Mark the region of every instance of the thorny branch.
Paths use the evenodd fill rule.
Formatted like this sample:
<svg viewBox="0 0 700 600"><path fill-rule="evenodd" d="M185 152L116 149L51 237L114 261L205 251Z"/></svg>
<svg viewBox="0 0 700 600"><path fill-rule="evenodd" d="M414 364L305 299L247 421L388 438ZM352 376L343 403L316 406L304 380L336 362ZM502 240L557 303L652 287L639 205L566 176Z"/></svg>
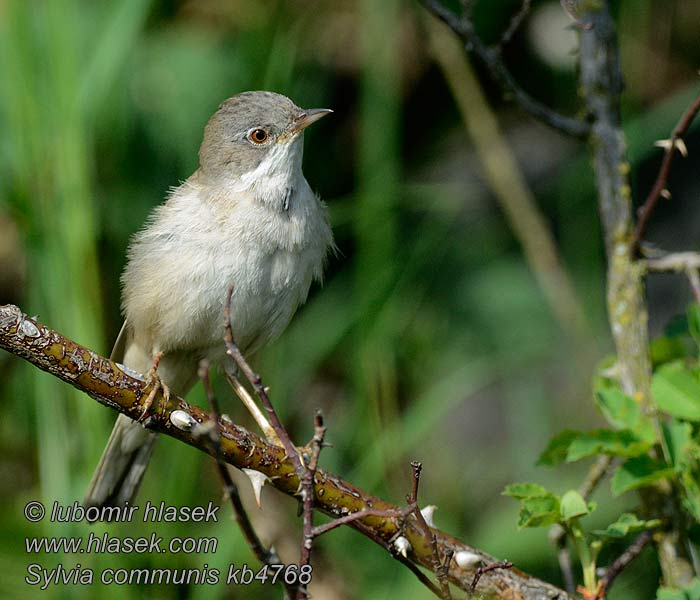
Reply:
<svg viewBox="0 0 700 600"><path fill-rule="evenodd" d="M412 462L412 491L407 497L407 503L414 506L414 514L426 538L430 540L430 545L433 558L433 564L434 570L438 578L442 597L448 600L452 598L449 587L449 581L447 575L442 568L443 563L440 558L437 542L433 533L418 505L418 492L422 467L421 462Z"/></svg>
<svg viewBox="0 0 700 600"><path fill-rule="evenodd" d="M467 12L460 18L447 8L438 0L421 0L422 4L435 16L444 22L463 42L467 51L478 59L487 69L494 81L501 89L504 94L511 96L520 107L534 117L551 127L565 134L581 139L586 138L590 131L590 125L585 121L562 115L551 108L536 100L521 88L508 69L498 48L487 46L476 32Z"/></svg>
<svg viewBox="0 0 700 600"><path fill-rule="evenodd" d="M517 13L513 16L507 29L501 37L500 46L502 47L508 44L516 33L531 10L532 0L523 0L521 7Z"/></svg>
<svg viewBox="0 0 700 600"><path fill-rule="evenodd" d="M644 203L638 210L638 220L635 231L634 242L636 251L642 242L652 215L661 198L670 198L670 193L667 187L673 161L677 153L687 157L687 150L683 138L700 110L700 94L687 109L672 132L669 139L660 141L656 144L664 149L664 155L660 169L654 184Z"/></svg>
<svg viewBox="0 0 700 600"><path fill-rule="evenodd" d="M220 445L220 437L219 424L222 418L218 403L212 388L209 375L210 369L208 362L204 360L200 362L199 373L212 413L211 427L207 430L202 427L194 430L201 436L208 436L216 455L215 457L218 472L223 483L224 497L231 501L234 517L249 547L258 560L263 564L268 566L281 564L281 560L274 549L265 547L256 532L241 499L238 487L233 480L224 460L219 451ZM290 584L283 577L282 582L285 588L286 598L292 599L297 591L294 585Z"/></svg>
<svg viewBox="0 0 700 600"><path fill-rule="evenodd" d="M404 525L404 520L410 514L414 512L426 535L430 535L434 556L434 568L442 587L438 590L424 577L418 577L429 589L441 597L450 599L448 574L449 570L449 559L446 568L437 558L437 544L418 507L416 500L420 467L418 463L418 473L414 465L413 501L409 499L408 507L398 510L365 509L337 518L323 525L314 527L313 519L315 474L317 470L320 453L324 443L326 429L320 410L315 417L314 435L310 444L310 457L307 465L305 457L294 449L302 468L296 467L300 482L298 491L301 495L303 526L303 531L300 555L300 566L309 565L314 538L341 525L354 523L369 516L400 519L402 529ZM279 419L260 376L254 373L234 341L233 337L230 314L230 302L234 288L229 288L225 306L225 341L228 351L256 391L270 417L272 427L285 448L294 448L291 438ZM300 586L296 592L296 598L301 599L308 597L305 586ZM450 559L453 551L448 551Z"/></svg>
<svg viewBox="0 0 700 600"><path fill-rule="evenodd" d="M22 358L87 394L100 403L134 419L139 419L151 388L142 376L68 339L24 314L17 306L0 304L0 347ZM149 417L148 426L151 430L170 436L238 468L258 471L268 478L271 485L289 496L297 495L300 482L293 460L282 448L270 444L256 435L226 419L220 419L218 426L220 442L215 450L209 440L197 433L200 427L209 428L214 419L207 412L174 395L166 402L160 389L153 402L161 409ZM431 542L411 515L404 519L367 513L361 518L357 518L350 525L378 544L411 569L429 587L436 588L420 570L418 565L429 570L434 569ZM333 474L318 468L314 482L315 508L335 519L365 510L402 513L402 508L370 494ZM515 569L498 571L482 579L481 586L485 598L517 597L526 600L545 598L572 599L566 592ZM481 563L490 564L496 562L494 558L436 529L432 529L440 554L455 553L448 572L450 582L464 591L468 590L476 570L475 566L460 566L459 556L476 556ZM396 554L390 546L398 534L404 536L410 547L406 557Z"/></svg>
<svg viewBox="0 0 700 600"><path fill-rule="evenodd" d="M475 574L469 589L469 597L471 598L475 593L479 582L482 576L487 573L492 571L505 569L506 570L511 569L514 565L508 561L501 561L478 568Z"/></svg>

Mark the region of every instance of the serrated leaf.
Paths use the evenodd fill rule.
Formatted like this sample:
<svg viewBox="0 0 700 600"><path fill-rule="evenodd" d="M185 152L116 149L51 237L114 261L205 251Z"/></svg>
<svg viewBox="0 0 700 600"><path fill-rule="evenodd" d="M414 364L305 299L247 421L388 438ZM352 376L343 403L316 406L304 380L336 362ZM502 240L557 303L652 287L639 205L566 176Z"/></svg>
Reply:
<svg viewBox="0 0 700 600"><path fill-rule="evenodd" d="M559 498L552 494L544 496L526 498L522 500L518 522L518 528L549 526L560 521L561 519Z"/></svg>
<svg viewBox="0 0 700 600"><path fill-rule="evenodd" d="M700 381L695 374L689 370L681 363L673 363L660 367L653 376L651 389L655 402L659 409L678 418L693 421L700 421Z"/></svg>
<svg viewBox="0 0 700 600"><path fill-rule="evenodd" d="M571 462L590 456L601 454L607 454L616 456L629 457L639 456L647 451L651 446L651 442L640 439L634 432L627 429L615 430L602 429L580 434L569 444L566 461Z"/></svg>
<svg viewBox="0 0 700 600"><path fill-rule="evenodd" d="M617 469L611 480L611 487L613 495L618 496L627 491L649 485L659 480L673 475L673 469L660 460L654 459L647 455L635 457L628 460Z"/></svg>
<svg viewBox="0 0 700 600"><path fill-rule="evenodd" d="M561 497L560 505L561 519L564 521L568 521L575 518L583 516L589 513L589 508L586 502L579 492L575 490L569 490Z"/></svg>
<svg viewBox="0 0 700 600"><path fill-rule="evenodd" d="M502 493L502 495L509 496L518 499L523 499L537 497L553 496L553 495L550 491L538 484L526 482L524 483L517 483L508 485Z"/></svg>
<svg viewBox="0 0 700 600"><path fill-rule="evenodd" d="M547 446L540 456L536 464L540 466L556 466L562 463L566 460L569 447L571 442L581 433L573 430L564 430L549 441Z"/></svg>
<svg viewBox="0 0 700 600"><path fill-rule="evenodd" d="M652 520L639 520L636 515L629 513L624 513L613 523L603 530L595 530L591 533L600 538L622 538L631 533L634 533L659 526L662 522L658 519Z"/></svg>

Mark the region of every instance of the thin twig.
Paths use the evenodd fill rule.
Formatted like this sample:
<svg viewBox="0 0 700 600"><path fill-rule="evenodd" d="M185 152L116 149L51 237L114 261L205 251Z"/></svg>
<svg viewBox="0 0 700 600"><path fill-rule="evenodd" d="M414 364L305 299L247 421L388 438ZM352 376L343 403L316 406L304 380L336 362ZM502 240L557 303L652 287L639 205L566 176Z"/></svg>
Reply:
<svg viewBox="0 0 700 600"><path fill-rule="evenodd" d="M648 544L652 541L653 533L650 529L641 533L622 553L607 569L601 578L602 586L602 592L599 598L604 598L612 585L615 579L629 564L639 556Z"/></svg>
<svg viewBox="0 0 700 600"><path fill-rule="evenodd" d="M647 259L646 266L649 271L660 272L673 272L685 274L689 281L695 303L700 303L700 253L689 251L687 252L670 253L661 256Z"/></svg>
<svg viewBox="0 0 700 600"><path fill-rule="evenodd" d="M216 462L220 476L223 482L225 495L232 503L234 517L239 526L248 545L256 557L265 565L281 564L280 558L274 550L266 548L258 536L242 503L238 488L231 476L220 452L220 433L218 426L221 417L218 402L213 392L209 375L209 365L207 360L200 361L199 376L202 381L208 401L212 411L212 419L208 434L217 451Z"/></svg>
<svg viewBox="0 0 700 600"><path fill-rule="evenodd" d="M314 493L315 474L317 469L320 454L323 444L326 430L321 412L317 411L315 415L315 421L314 434L311 443L311 456L301 479L300 487L302 499L303 521L303 532L300 556L300 567L310 563L311 552L315 535L313 523ZM298 598L306 597L298 592Z"/></svg>
<svg viewBox="0 0 700 600"><path fill-rule="evenodd" d="M334 529L339 526L353 523L355 521L369 517L391 518L404 519L415 510L415 505L410 504L406 507L399 510L365 509L334 519L327 523L313 527L313 536L317 537Z"/></svg>
<svg viewBox="0 0 700 600"><path fill-rule="evenodd" d="M481 578L485 573L496 570L503 569L510 569L513 567L513 563L506 561L501 561L484 566L478 568L475 574L470 587L468 597L472 597Z"/></svg>
<svg viewBox="0 0 700 600"><path fill-rule="evenodd" d="M637 250L646 232L651 217L661 197L670 197L667 187L673 161L677 152L685 156L686 152L683 138L700 110L700 94L688 108L672 132L670 138L657 143L665 149L664 157L655 182L644 203L638 210L638 221L636 226L634 238L635 250Z"/></svg>
<svg viewBox="0 0 700 600"><path fill-rule="evenodd" d="M437 598L442 598L441 590L431 581L425 573L418 568L415 564L399 553L395 549L389 542L378 536L360 521L356 520L348 523L349 526L356 529L382 547L394 558L410 570L426 588L428 588Z"/></svg>
<svg viewBox="0 0 700 600"><path fill-rule="evenodd" d="M518 30L529 13L531 9L532 0L522 0L522 4L518 12L513 16L507 29L501 37L500 46L502 47L508 44Z"/></svg>
<svg viewBox="0 0 700 600"><path fill-rule="evenodd" d="M289 459L293 464L300 479L304 476L306 469L297 451L286 430L280 421L259 375L254 372L234 341L232 330L230 305L234 289L232 285L228 291L224 308L224 317L225 335L224 340L227 350L227 354L232 357L253 387L269 416L271 424L281 443Z"/></svg>
<svg viewBox="0 0 700 600"><path fill-rule="evenodd" d="M575 594L576 586L570 552L566 544L566 539L564 536L562 539L561 545L558 550L557 555L559 565L567 592L572 596Z"/></svg>
<svg viewBox="0 0 700 600"><path fill-rule="evenodd" d="M434 570L437 576L441 591L441 597L449 600L452 598L449 586L449 582L448 573L441 568L442 564L440 557L436 539L430 527L426 521L418 505L418 492L422 467L420 462L413 461L411 464L413 479L411 494L407 496L407 501L409 505L415 505L414 515L426 538L430 540L430 544L433 556Z"/></svg>
<svg viewBox="0 0 700 600"><path fill-rule="evenodd" d="M512 97L523 110L549 126L567 135L581 139L586 139L590 132L590 125L585 121L562 115L527 94L517 83L503 61L502 56L498 49L487 46L476 33L473 24L466 14L462 20L437 0L420 0L426 9L449 26L461 39L465 45L465 49L474 56L486 67L492 78L505 94Z"/></svg>

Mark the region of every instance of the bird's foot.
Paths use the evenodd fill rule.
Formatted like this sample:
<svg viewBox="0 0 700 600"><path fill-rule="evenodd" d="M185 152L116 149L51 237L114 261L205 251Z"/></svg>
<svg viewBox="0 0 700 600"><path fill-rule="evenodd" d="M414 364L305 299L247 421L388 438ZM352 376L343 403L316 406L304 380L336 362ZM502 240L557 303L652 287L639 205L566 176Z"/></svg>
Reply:
<svg viewBox="0 0 700 600"><path fill-rule="evenodd" d="M163 352L156 352L154 356L153 364L146 377L146 387L150 386L151 389L144 403L142 413L138 420L139 422L143 422L151 411L155 399L159 390L162 390L162 398L156 410L159 408L164 412L170 400L171 393L169 388L163 381L157 373L158 366L163 355Z"/></svg>

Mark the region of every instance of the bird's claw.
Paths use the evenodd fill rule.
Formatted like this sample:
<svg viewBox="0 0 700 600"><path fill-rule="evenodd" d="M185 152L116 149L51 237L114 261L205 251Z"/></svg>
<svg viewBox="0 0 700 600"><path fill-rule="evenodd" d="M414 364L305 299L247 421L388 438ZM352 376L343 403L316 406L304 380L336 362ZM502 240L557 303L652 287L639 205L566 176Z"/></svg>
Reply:
<svg viewBox="0 0 700 600"><path fill-rule="evenodd" d="M159 389L162 390L162 398L156 410L160 408L161 412L164 412L168 405L170 400L171 394L169 387L163 381L157 373L158 366L163 355L161 351L154 354L153 364L146 377L146 386L152 388L144 402L142 412L137 422L144 423L150 412Z"/></svg>

